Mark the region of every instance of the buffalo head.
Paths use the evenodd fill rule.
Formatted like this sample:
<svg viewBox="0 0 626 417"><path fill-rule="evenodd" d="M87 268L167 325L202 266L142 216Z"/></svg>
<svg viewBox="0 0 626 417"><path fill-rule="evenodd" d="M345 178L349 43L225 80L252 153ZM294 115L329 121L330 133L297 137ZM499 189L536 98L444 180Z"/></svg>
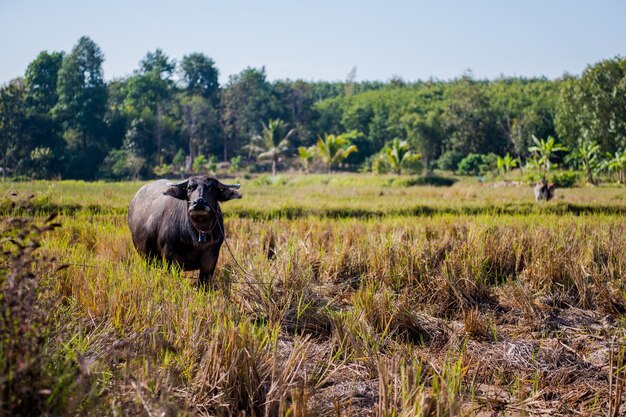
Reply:
<svg viewBox="0 0 626 417"><path fill-rule="evenodd" d="M210 176L195 176L178 183L169 183L167 189L163 194L187 201L189 218L196 229L202 231L206 230L211 224L216 215L221 214L219 203L233 199L237 199L242 197L236 189L240 188L240 184L228 185L222 183L215 178Z"/></svg>

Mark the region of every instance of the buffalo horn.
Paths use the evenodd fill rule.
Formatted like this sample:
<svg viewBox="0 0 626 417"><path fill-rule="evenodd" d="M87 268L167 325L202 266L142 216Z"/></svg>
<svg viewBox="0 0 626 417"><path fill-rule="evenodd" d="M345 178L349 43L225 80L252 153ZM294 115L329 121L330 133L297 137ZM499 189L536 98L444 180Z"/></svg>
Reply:
<svg viewBox="0 0 626 417"><path fill-rule="evenodd" d="M189 180L187 180L180 182L176 183L172 182L168 182L167 185L172 187L185 188L187 187Z"/></svg>
<svg viewBox="0 0 626 417"><path fill-rule="evenodd" d="M234 189L238 189L242 186L239 184L225 184L223 185L227 188Z"/></svg>

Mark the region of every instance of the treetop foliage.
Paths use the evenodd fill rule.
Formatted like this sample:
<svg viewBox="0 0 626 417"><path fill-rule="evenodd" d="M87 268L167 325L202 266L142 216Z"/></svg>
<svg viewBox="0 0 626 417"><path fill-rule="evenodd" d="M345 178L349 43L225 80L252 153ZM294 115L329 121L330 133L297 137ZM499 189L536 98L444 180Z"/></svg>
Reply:
<svg viewBox="0 0 626 417"><path fill-rule="evenodd" d="M227 162L236 157L236 166L248 170L263 170L290 167L310 169L311 149L330 137L350 137L345 146L356 148L328 166L332 169L368 169L381 153L404 149L420 156L420 165L427 174L436 166L454 166L470 154L508 156L523 162L532 158L533 137L552 138L573 151L585 142L599 145L598 156L626 151L626 59L617 57L588 66L581 76L557 79L513 77L479 81L466 74L456 79L409 82L396 78L384 82L374 81L356 82L353 77L343 82L288 80L268 81L265 68L244 68L239 74L231 75L225 85L219 85L219 70L213 59L203 53L190 53L177 62L160 49L147 52L132 75L105 82L102 70L104 54L93 40L83 36L69 53L43 51L27 66L23 79L14 80L0 87L0 148L4 156L0 163L3 175L94 179L99 178L145 178L157 175L179 175L193 170L193 161L201 156ZM279 147L264 146L259 152L250 152L270 127L279 125L289 139ZM257 159L257 154L269 151L272 157ZM395 163L393 171L403 170Z"/></svg>

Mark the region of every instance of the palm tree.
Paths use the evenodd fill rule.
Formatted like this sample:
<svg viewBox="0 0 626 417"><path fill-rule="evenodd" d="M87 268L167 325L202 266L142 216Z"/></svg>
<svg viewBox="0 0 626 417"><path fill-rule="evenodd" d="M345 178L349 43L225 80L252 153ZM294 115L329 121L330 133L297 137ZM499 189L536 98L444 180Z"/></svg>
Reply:
<svg viewBox="0 0 626 417"><path fill-rule="evenodd" d="M358 148L354 145L349 145L349 139L352 135L352 132L338 135L332 134L324 134L324 138L319 138L316 147L317 154L323 163L327 165L329 174L332 174L332 168L352 153L358 152Z"/></svg>
<svg viewBox="0 0 626 417"><path fill-rule="evenodd" d="M399 175L402 173L402 169L405 164L406 163L413 159L419 158L420 154L414 154L410 149L409 143L405 140L395 139L390 142L390 144L385 148L384 153L386 156L386 162L395 173Z"/></svg>
<svg viewBox="0 0 626 417"><path fill-rule="evenodd" d="M561 144L555 143L555 139L550 135L546 140L538 138L532 134L532 138L536 145L528 148L529 151L533 153L535 157L539 156L536 161L541 171L543 183L547 181L547 176L551 167L551 163L550 159L555 152L560 151L568 151L567 147Z"/></svg>
<svg viewBox="0 0 626 417"><path fill-rule="evenodd" d="M310 165L313 160L315 156L315 146L308 147L300 146L298 149L298 156L301 164L306 173L308 174L310 170Z"/></svg>
<svg viewBox="0 0 626 417"><path fill-rule="evenodd" d="M295 131L295 129L291 129L283 136L286 125L281 119L270 119L267 125L262 123L262 135L255 138L257 145L256 149L262 152L258 155L257 159L261 160L268 159L272 160L272 175L276 176L276 166L279 159L289 148L289 138Z"/></svg>

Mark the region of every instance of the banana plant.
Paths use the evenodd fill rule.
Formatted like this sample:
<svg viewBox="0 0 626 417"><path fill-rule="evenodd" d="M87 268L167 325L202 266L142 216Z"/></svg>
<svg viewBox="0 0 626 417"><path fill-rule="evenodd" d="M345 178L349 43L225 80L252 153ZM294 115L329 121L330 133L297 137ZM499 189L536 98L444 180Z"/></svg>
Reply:
<svg viewBox="0 0 626 417"><path fill-rule="evenodd" d="M497 167L503 176L506 181L507 176L511 169L517 167L518 163L518 159L513 157L508 153L503 157L498 157L497 162Z"/></svg>
<svg viewBox="0 0 626 417"><path fill-rule="evenodd" d="M547 178L551 168L551 158L555 152L568 150L568 148L562 144L556 143L555 139L551 136L546 139L538 139L535 135L531 135L535 145L528 148L535 158L539 167L542 179L542 181L546 182L548 178Z"/></svg>
<svg viewBox="0 0 626 417"><path fill-rule="evenodd" d="M579 161L585 173L586 179L591 185L596 185L596 178L595 176L602 166L602 163L600 159L600 145L593 141L584 141L575 151L572 156Z"/></svg>
<svg viewBox="0 0 626 417"><path fill-rule="evenodd" d="M622 184L626 184L626 151L616 151L613 155L607 154L608 159L606 162L606 167L611 174L615 175L618 183Z"/></svg>

